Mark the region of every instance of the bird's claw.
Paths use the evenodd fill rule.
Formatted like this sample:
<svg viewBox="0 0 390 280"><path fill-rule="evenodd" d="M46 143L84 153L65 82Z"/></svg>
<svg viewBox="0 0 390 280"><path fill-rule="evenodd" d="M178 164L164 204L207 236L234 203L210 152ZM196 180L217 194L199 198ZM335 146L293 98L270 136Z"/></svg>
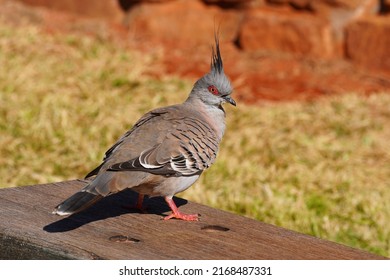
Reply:
<svg viewBox="0 0 390 280"><path fill-rule="evenodd" d="M168 220L173 218L188 221L199 221L199 215L197 214L183 214L179 212L180 213L173 213L163 218L163 220Z"/></svg>

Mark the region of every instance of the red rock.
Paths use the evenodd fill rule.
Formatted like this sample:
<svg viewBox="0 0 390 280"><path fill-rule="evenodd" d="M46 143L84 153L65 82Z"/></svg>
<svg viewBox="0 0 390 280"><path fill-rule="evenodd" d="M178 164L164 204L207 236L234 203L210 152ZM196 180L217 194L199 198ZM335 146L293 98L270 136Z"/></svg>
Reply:
<svg viewBox="0 0 390 280"><path fill-rule="evenodd" d="M369 94L386 91L390 86L390 73L384 71L368 70L363 67L359 67L347 61L336 60L328 61L304 60L290 56L281 57L276 55L258 56L243 53L239 61L241 65L236 65L235 72L231 76L235 89L234 94L239 100L252 104L266 100L275 101L304 100L312 100L319 97L323 97L348 93Z"/></svg>
<svg viewBox="0 0 390 280"><path fill-rule="evenodd" d="M25 3L34 6L42 6L53 9L61 11L68 12L91 17L102 18L117 22L121 22L124 16L124 12L120 5L118 0L107 0L103 1L89 0L68 0L64 1L42 0L19 0Z"/></svg>
<svg viewBox="0 0 390 280"><path fill-rule="evenodd" d="M265 1L271 4L284 5L288 5L301 9L309 8L312 1L310 0L267 0Z"/></svg>
<svg viewBox="0 0 390 280"><path fill-rule="evenodd" d="M384 14L390 14L390 0L384 0L381 7L381 12Z"/></svg>
<svg viewBox="0 0 390 280"><path fill-rule="evenodd" d="M371 17L363 18L350 24L349 25L346 30L346 56L350 59L363 65L371 67L376 67L390 70L390 16L377 16L375 17Z"/></svg>
<svg viewBox="0 0 390 280"><path fill-rule="evenodd" d="M309 14L297 13L290 11L277 11L261 9L256 9L248 12L242 24L239 36L239 44L244 51L275 51L293 54L307 55L312 57L323 58L330 58L337 55L334 44L334 40L331 26L324 20Z"/></svg>
<svg viewBox="0 0 390 280"><path fill-rule="evenodd" d="M374 2L376 2L376 6L379 6L379 0L368 0L370 1L364 0L266 0L269 4L289 5L295 8L300 9L304 9L316 12L325 8L332 8L350 10L354 10L364 6L370 5Z"/></svg>
<svg viewBox="0 0 390 280"><path fill-rule="evenodd" d="M240 102L246 102L253 104L267 100L277 101L300 100L309 100L334 94L343 94L347 92L353 92L366 94L378 92L386 92L390 87L390 71L386 71L357 65L351 61L339 60L324 61L274 53L267 53L267 55L259 55L255 53L239 51L232 43L224 40L221 47L226 72L231 79L234 87L234 97ZM23 26L35 25L42 30L48 30L62 34L67 34L75 32L83 34L86 29L79 26L85 26L94 30L92 35L87 29L87 34L101 38L100 34L96 34L97 27L106 21L88 18L43 8L32 8L17 1L0 0L0 18L6 23L18 23ZM153 62L145 64L146 70L142 74L157 77L166 77L166 75L185 76L193 81L209 70L210 45L209 37L213 35L211 30L209 34L204 35L207 39L207 44L197 46L186 51L174 50L167 44L167 51L161 51L162 44L155 44L147 50L147 57L153 57ZM137 49L137 53L144 50L139 48L139 44L129 44L127 32L117 32L108 25L103 31L108 33L107 40L118 40L121 44ZM361 30L354 36L357 41L360 31L365 41L370 32ZM369 50L375 49L377 42L367 42L366 45L372 44ZM371 22L380 19L362 20ZM354 30L350 25L347 30ZM373 54L371 52L368 56L372 58ZM364 59L365 54L359 53ZM356 45L363 44L364 40ZM162 5L157 2L156 6ZM386 56L382 57L386 60Z"/></svg>
<svg viewBox="0 0 390 280"><path fill-rule="evenodd" d="M207 4L216 5L225 8L246 8L258 6L263 4L264 1L254 0L204 0L202 1Z"/></svg>
<svg viewBox="0 0 390 280"><path fill-rule="evenodd" d="M135 40L161 42L172 46L172 48L185 47L189 47L210 46L210 40L213 36L214 30L220 27L220 33L223 41L234 41L237 35L239 22L240 18L237 12L230 10L224 10L214 6L209 6L199 1L178 0L162 4L141 3L129 11L126 19L126 23L129 27L130 37Z"/></svg>
<svg viewBox="0 0 390 280"><path fill-rule="evenodd" d="M311 9L315 12L320 15L329 17L331 19L334 17L340 17L335 20L347 22L351 18L355 18L363 16L372 15L378 14L380 10L380 1L376 0L339 0L334 2L332 1L314 1L311 5Z"/></svg>
<svg viewBox="0 0 390 280"><path fill-rule="evenodd" d="M134 3L138 4L143 2L144 3L148 2L149 3L161 3L165 2L174 1L176 0L118 0L119 2Z"/></svg>

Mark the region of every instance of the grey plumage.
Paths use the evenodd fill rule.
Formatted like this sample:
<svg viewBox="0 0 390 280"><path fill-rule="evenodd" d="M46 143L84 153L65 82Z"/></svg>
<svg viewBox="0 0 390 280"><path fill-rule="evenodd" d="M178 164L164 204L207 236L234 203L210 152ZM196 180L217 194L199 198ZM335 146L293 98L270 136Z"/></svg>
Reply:
<svg viewBox="0 0 390 280"><path fill-rule="evenodd" d="M56 213L62 215L66 215L79 212L87 208L103 198L103 196L92 193L86 192L77 192L66 200L65 203L58 205L56 209Z"/></svg>
<svg viewBox="0 0 390 280"><path fill-rule="evenodd" d="M225 112L222 107L223 103L228 102L235 106L235 102L231 97L232 87L223 70L223 64L219 46L219 40L216 35L212 54L211 71L196 82L188 98L184 103L153 110L145 115L106 152L103 163L89 173L86 177L93 179L87 186L57 206L53 213L60 215L72 214L83 210L102 198L130 187L141 195L138 205L142 204L143 195L156 196L164 196L173 213L164 219L176 218L186 220L197 220L197 215L190 215L182 214L173 203L172 197L177 193L183 191L189 187L198 179L202 172L214 163L225 128Z"/></svg>

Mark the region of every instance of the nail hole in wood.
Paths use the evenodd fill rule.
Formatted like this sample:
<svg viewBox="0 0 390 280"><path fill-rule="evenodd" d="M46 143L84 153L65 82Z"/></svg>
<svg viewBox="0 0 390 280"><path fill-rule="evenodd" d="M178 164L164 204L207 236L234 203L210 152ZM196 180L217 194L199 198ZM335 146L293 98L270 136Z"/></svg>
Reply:
<svg viewBox="0 0 390 280"><path fill-rule="evenodd" d="M206 225L208 226L204 226L200 229L203 230L210 232L214 232L221 231L223 232L228 231L231 229L222 226L216 225Z"/></svg>
<svg viewBox="0 0 390 280"><path fill-rule="evenodd" d="M113 242L130 243L137 243L141 241L139 240L128 236L120 235L115 235L117 236L112 236L108 239Z"/></svg>

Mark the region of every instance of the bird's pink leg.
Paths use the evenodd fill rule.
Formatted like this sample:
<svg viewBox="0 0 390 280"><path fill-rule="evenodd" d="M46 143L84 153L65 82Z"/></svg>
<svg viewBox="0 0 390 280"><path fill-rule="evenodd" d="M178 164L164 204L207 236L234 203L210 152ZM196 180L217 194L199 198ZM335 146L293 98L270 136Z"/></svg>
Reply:
<svg viewBox="0 0 390 280"><path fill-rule="evenodd" d="M181 219L181 220L190 221L198 221L198 214L185 214L181 213L174 202L172 198L167 197L163 197L165 198L165 200L171 209L172 210L172 214L168 215L169 216L164 217L164 220L168 220L172 218Z"/></svg>

